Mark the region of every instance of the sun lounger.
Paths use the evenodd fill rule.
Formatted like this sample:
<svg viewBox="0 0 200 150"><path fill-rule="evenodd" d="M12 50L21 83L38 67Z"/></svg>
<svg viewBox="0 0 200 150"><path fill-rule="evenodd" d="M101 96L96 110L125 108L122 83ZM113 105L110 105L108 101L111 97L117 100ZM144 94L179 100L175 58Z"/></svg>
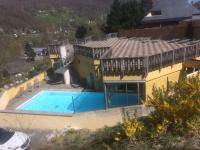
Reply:
<svg viewBox="0 0 200 150"><path fill-rule="evenodd" d="M30 92L34 91L33 90L33 85L30 83L28 83L27 86L27 90Z"/></svg>
<svg viewBox="0 0 200 150"><path fill-rule="evenodd" d="M24 93L25 92L24 87L20 87L19 92L18 92L16 97L18 98L22 96Z"/></svg>
<svg viewBox="0 0 200 150"><path fill-rule="evenodd" d="M39 88L40 87L40 83L38 79L35 79L34 82L34 88Z"/></svg>
<svg viewBox="0 0 200 150"><path fill-rule="evenodd" d="M47 84L52 85L56 85L65 83L62 81L48 81Z"/></svg>

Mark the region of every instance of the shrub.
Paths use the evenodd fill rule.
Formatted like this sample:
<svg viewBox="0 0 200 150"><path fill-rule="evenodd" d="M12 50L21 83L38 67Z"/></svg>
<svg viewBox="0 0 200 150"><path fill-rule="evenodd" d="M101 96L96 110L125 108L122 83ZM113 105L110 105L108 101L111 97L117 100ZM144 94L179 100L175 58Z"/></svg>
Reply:
<svg viewBox="0 0 200 150"><path fill-rule="evenodd" d="M27 56L27 61L34 61L35 60L36 52L35 54L33 47L32 49L32 45L28 42L26 42L25 45L24 51Z"/></svg>
<svg viewBox="0 0 200 150"><path fill-rule="evenodd" d="M44 58L43 60L37 61L35 63L32 69L32 71L31 69L28 73L28 78L31 78L40 73L44 71L47 71L50 67L51 69L51 62L49 58Z"/></svg>
<svg viewBox="0 0 200 150"><path fill-rule="evenodd" d="M130 119L129 117L125 119L123 125L123 129L126 136L131 142L133 142L137 139L140 138L141 134L142 134L141 132L143 131L144 127L142 123L142 122L139 121L135 119Z"/></svg>
<svg viewBox="0 0 200 150"><path fill-rule="evenodd" d="M184 135L190 133L195 133L199 128L200 123L199 125L200 119L199 121L200 105L200 82L199 75L195 76L197 77L185 78L184 78L179 81L175 83L170 83L168 89L163 88L161 89L154 88L153 91L153 98L149 98L147 102L146 103L147 106L153 106L156 110L150 114L149 118L149 122L151 127L155 132L153 133L159 134L169 132L180 135Z"/></svg>
<svg viewBox="0 0 200 150"><path fill-rule="evenodd" d="M73 150L78 149L84 149L85 146L87 146L87 138L91 135L90 131L81 129L83 130L70 130L65 133L62 135L54 138L44 146L40 149L43 150L54 150L71 149Z"/></svg>

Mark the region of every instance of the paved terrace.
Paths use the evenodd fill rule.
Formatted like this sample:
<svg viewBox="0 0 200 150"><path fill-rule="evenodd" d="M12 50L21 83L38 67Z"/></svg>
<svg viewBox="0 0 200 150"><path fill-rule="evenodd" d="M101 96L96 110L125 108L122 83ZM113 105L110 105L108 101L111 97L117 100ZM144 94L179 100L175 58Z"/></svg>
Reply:
<svg viewBox="0 0 200 150"><path fill-rule="evenodd" d="M124 117L124 113L129 112L130 117L136 117L148 115L153 109L147 109L143 106L133 106L122 108L118 108L103 110L88 112L77 114L72 114L50 113L33 112L25 111L20 111L16 110L16 106L17 107L29 99L42 90L58 90L77 91L81 91L85 89L79 88L73 88L67 87L63 85L58 85L54 86L43 83L39 88L35 89L31 92L26 92L21 96L11 101L8 106L6 110L0 110L0 127L9 128L13 128L21 130L58 130L66 128L86 128L91 130L95 130L101 128L105 126L113 126L120 122L122 122Z"/></svg>

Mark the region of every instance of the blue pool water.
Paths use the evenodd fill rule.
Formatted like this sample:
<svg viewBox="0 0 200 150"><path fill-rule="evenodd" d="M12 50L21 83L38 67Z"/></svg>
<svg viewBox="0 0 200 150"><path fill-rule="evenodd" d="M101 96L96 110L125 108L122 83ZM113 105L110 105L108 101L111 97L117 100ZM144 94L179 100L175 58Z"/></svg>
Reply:
<svg viewBox="0 0 200 150"><path fill-rule="evenodd" d="M100 110L105 109L105 106L104 93L98 92L74 92L54 91L43 91L38 94L17 108L17 110L37 111L42 112L64 113L78 113L83 112ZM108 103L108 107L118 107L128 105L126 104L131 105L137 104L137 96L131 95L132 96L128 96L113 94L115 95L112 95L109 102ZM124 100L128 97L131 101Z"/></svg>

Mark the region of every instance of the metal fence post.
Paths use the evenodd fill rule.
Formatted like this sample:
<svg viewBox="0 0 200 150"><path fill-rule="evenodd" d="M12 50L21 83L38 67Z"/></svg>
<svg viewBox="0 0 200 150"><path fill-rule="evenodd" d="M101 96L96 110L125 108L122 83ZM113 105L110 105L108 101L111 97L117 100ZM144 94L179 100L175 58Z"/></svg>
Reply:
<svg viewBox="0 0 200 150"><path fill-rule="evenodd" d="M72 95L72 100L74 112L75 114L75 106L73 97Z"/></svg>

